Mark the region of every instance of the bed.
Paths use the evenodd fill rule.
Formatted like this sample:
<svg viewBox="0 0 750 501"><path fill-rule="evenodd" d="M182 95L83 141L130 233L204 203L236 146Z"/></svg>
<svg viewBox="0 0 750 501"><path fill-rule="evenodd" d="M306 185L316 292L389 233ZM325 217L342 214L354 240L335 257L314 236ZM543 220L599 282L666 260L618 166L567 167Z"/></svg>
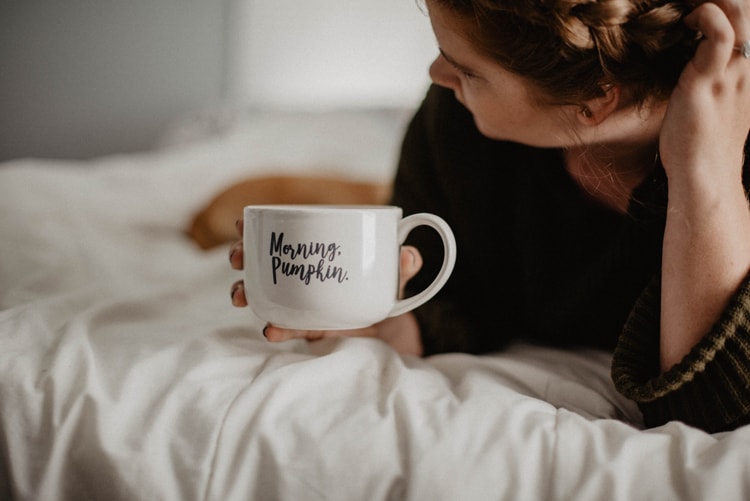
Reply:
<svg viewBox="0 0 750 501"><path fill-rule="evenodd" d="M0 164L0 499L39 500L612 500L694 499L739 500L750 499L750 428L711 435L676 422L654 429L643 429L638 409L616 393L609 378L610 354L591 350L567 351L521 344L491 355L446 354L422 359L400 355L376 340L358 338L270 344L261 335L261 323L249 310L231 307L228 289L241 275L229 268L226 245L204 251L185 234L192 216L220 190L239 179L268 174L311 172L354 179L388 180L393 174L399 139L410 110L361 110L347 112L246 114L217 125L194 121L172 130L154 151L79 161L21 159Z"/></svg>

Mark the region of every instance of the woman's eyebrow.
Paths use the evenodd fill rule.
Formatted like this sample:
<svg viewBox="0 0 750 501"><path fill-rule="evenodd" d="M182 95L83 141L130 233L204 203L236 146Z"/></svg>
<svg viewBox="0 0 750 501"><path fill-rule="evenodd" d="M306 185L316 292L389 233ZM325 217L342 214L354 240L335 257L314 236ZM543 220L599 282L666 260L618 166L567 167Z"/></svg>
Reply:
<svg viewBox="0 0 750 501"><path fill-rule="evenodd" d="M470 73L475 73L475 71L461 64L456 61L451 57L445 53L445 52L442 48L438 48L440 53L445 60L457 69L463 72Z"/></svg>

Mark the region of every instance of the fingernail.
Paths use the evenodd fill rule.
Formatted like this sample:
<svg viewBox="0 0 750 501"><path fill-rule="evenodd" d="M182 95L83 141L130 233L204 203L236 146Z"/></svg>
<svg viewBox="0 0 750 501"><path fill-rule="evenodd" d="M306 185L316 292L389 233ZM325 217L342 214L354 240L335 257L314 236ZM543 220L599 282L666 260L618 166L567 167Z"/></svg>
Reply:
<svg viewBox="0 0 750 501"><path fill-rule="evenodd" d="M238 218L235 222L235 226L238 232L241 230L242 221L244 221L240 218Z"/></svg>
<svg viewBox="0 0 750 501"><path fill-rule="evenodd" d="M265 326L264 326L262 330L262 335L263 333L264 338L267 338L267 336L266 332L268 328L268 325L267 325Z"/></svg>
<svg viewBox="0 0 750 501"><path fill-rule="evenodd" d="M229 260L231 264L233 257L237 250L237 249L233 247L234 248L230 249L229 256Z"/></svg>
<svg viewBox="0 0 750 501"><path fill-rule="evenodd" d="M234 300L234 296L240 287L240 285L235 283L231 289L230 296L232 300Z"/></svg>

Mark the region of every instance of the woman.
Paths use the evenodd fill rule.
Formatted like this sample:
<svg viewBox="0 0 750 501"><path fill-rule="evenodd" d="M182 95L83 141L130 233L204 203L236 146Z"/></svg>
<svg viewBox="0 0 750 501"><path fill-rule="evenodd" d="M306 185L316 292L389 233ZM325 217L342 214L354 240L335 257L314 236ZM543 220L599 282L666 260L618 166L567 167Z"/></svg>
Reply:
<svg viewBox="0 0 750 501"><path fill-rule="evenodd" d="M612 375L618 390L639 404L650 427L676 418L709 431L726 430L750 422L750 218L745 186L750 184L744 153L750 127L750 41L750 1L721 0L711 3L652 0L429 0L425 1L441 53L429 70L434 83L405 137L392 200L407 213L426 211L442 215L454 228L460 251L454 275L439 296L418 310L347 335L375 335L405 353L426 355L446 351L488 352L514 339L564 346L592 346L614 350ZM407 246L402 253L402 284L417 291L441 261L430 233L413 236L424 255ZM343 333L285 331L269 325L264 333L271 342L301 337L312 339ZM231 291L235 306L247 305L241 281ZM233 268L242 268L240 242L229 251Z"/></svg>

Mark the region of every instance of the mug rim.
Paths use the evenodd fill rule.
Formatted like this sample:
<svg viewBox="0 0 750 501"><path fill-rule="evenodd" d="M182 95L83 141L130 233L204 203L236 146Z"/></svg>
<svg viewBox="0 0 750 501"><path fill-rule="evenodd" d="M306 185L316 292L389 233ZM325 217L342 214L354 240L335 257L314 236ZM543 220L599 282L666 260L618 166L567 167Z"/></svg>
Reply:
<svg viewBox="0 0 750 501"><path fill-rule="evenodd" d="M244 210L264 210L294 212L302 212L306 213L313 212L319 212L358 211L388 211L399 210L402 208L394 205L374 204L259 204L255 205L248 205L244 206Z"/></svg>

